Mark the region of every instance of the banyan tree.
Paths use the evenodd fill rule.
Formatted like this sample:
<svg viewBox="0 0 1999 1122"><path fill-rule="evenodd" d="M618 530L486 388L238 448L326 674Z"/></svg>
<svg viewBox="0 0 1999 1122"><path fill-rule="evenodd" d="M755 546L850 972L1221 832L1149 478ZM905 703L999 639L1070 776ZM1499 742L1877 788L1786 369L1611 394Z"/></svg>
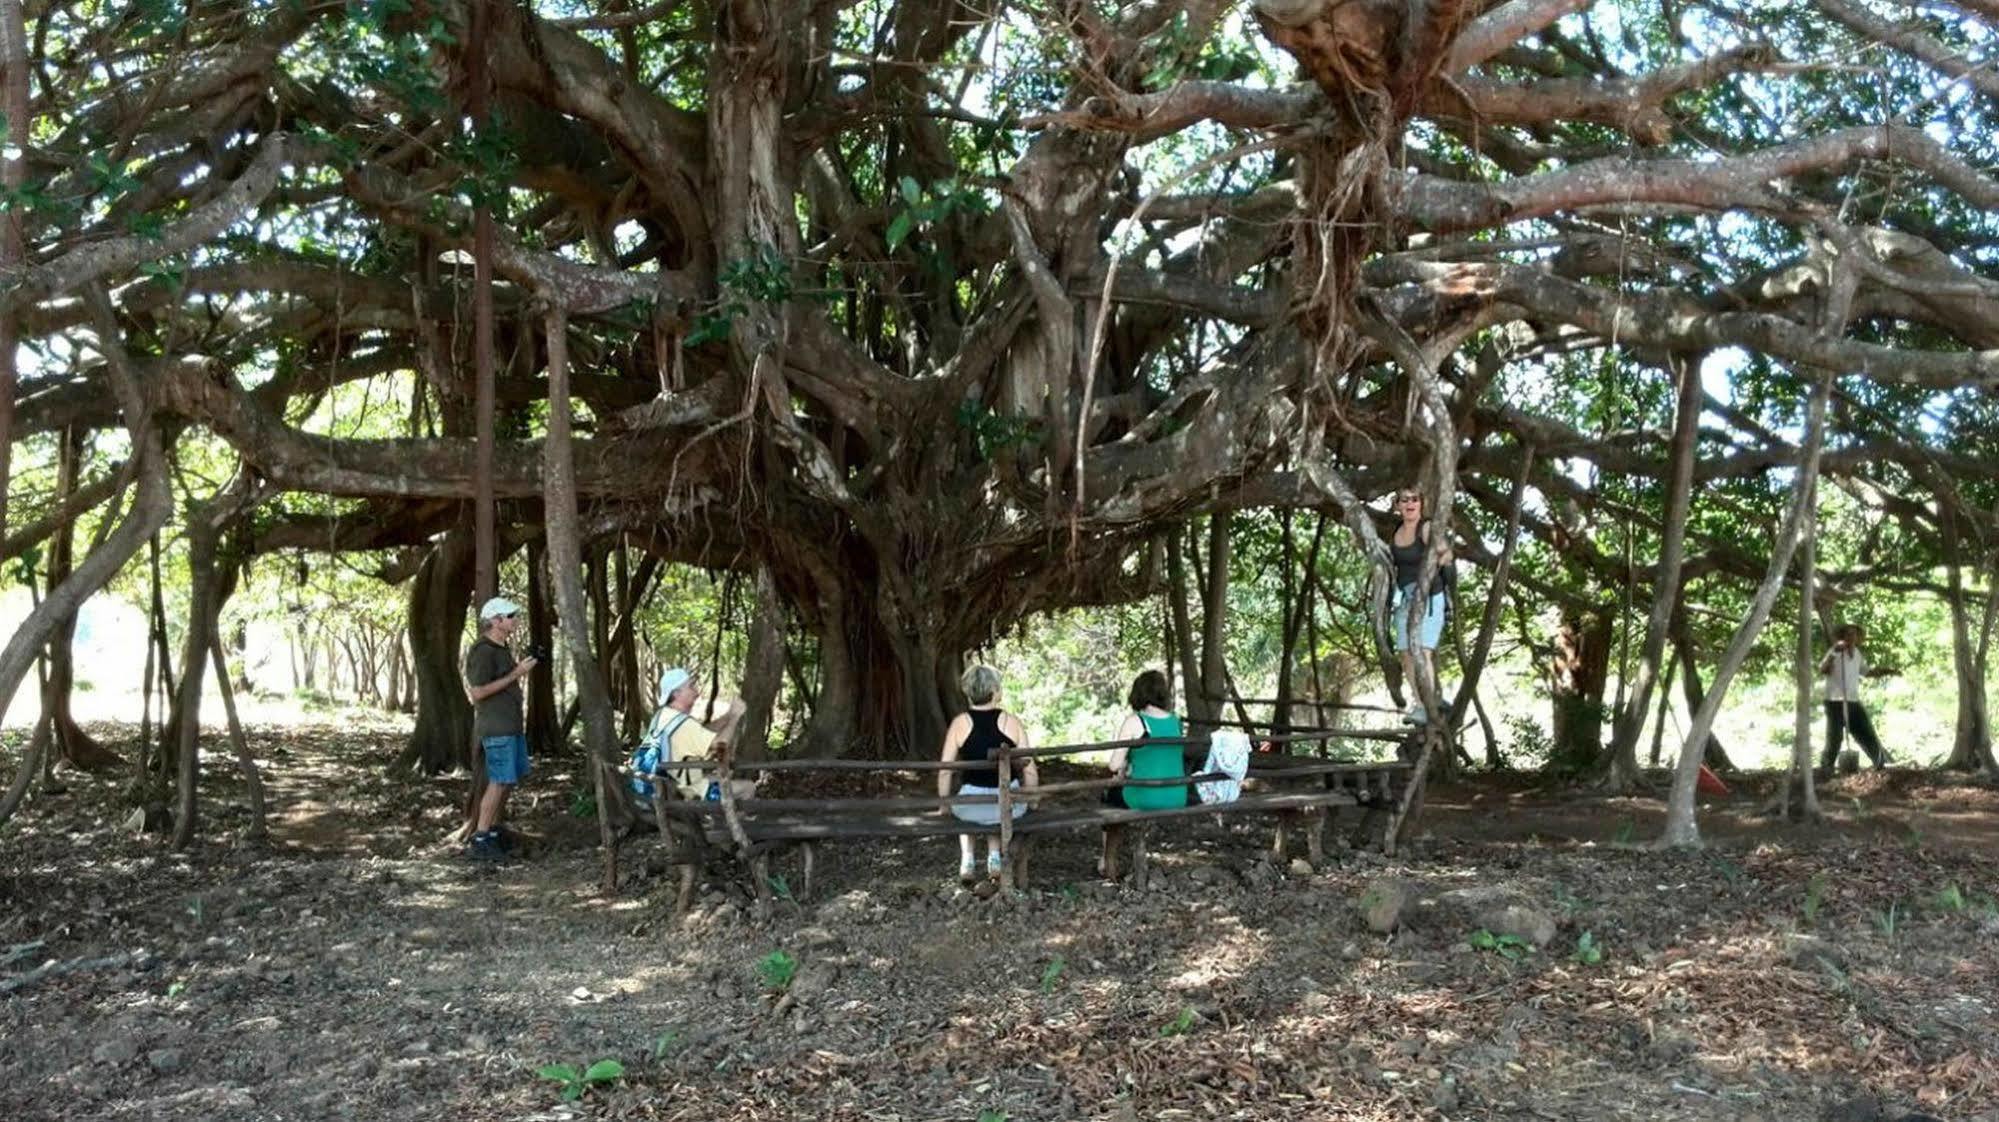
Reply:
<svg viewBox="0 0 1999 1122"><path fill-rule="evenodd" d="M59 492L9 492L3 537L16 557L109 503L105 531L0 654L0 692L11 697L66 616L163 529L188 536L196 580L187 651L203 652L232 567L262 552L402 549L421 715L417 755L446 767L465 743L453 661L473 590L511 550L548 548L558 604L580 605L579 551L614 536L659 559L739 572L763 591L767 633L815 650L818 689L803 749L817 753L926 751L941 727L964 655L1032 613L1148 595L1166 562L1163 529L1207 512L1309 507L1345 521L1348 550L1381 551L1365 500L1421 480L1477 565L1494 567L1508 519L1560 567L1634 586L1641 640L1603 768L1623 777L1693 582L1784 580L1802 523L1783 509L1813 474L1865 497L1898 546L1821 581L1896 580L1950 600L1962 674L1961 763L1992 766L1984 693L1999 443L1999 288L1994 269L1995 6L1984 0L1259 0L661 0L279 0L247 3L0 0L8 148L0 317L0 448L45 450L80 433L114 433ZM1514 578L1561 616L1570 673L1586 683L1603 605L1543 570ZM314 416L331 392L360 382L400 388L396 425L355 431ZM192 445L227 448L235 475L202 482L175 466ZM1619 517L1647 547L1621 555L1592 538L1592 519ZM585 720L610 740L596 667L579 675ZM1744 536L1742 518L1794 531Z"/></svg>

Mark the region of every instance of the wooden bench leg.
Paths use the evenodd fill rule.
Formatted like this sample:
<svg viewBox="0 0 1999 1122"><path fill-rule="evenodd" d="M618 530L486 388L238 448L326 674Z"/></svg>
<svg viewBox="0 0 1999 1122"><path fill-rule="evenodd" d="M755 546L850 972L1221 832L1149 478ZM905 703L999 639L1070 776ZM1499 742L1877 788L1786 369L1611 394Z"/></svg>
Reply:
<svg viewBox="0 0 1999 1122"><path fill-rule="evenodd" d="M1126 832L1125 824L1106 825L1103 831L1101 862L1104 878L1113 881L1119 880L1121 869L1120 855Z"/></svg>
<svg viewBox="0 0 1999 1122"><path fill-rule="evenodd" d="M673 914L675 919L685 916L691 908L696 887L698 883L701 866L698 862L690 862L677 865L679 878Z"/></svg>
<svg viewBox="0 0 1999 1122"><path fill-rule="evenodd" d="M1016 835L1009 850L1004 854L1000 883L1003 888L1025 890L1028 886L1028 867L1031 850L1031 839Z"/></svg>
<svg viewBox="0 0 1999 1122"><path fill-rule="evenodd" d="M802 901L811 897L815 867L816 847L810 842L801 843L802 856L801 885L796 898Z"/></svg>
<svg viewBox="0 0 1999 1122"><path fill-rule="evenodd" d="M1325 847L1324 843L1325 827L1328 815L1325 809L1316 809L1306 812L1304 824L1307 845L1308 857L1315 869L1323 867L1325 858Z"/></svg>
<svg viewBox="0 0 1999 1122"><path fill-rule="evenodd" d="M751 859L749 864L755 899L755 913L759 919L767 919L771 914L774 906L770 880L770 861L767 853L761 853Z"/></svg>
<svg viewBox="0 0 1999 1122"><path fill-rule="evenodd" d="M1273 861L1281 864L1286 860L1289 850L1289 834L1298 812L1291 810L1278 811L1270 855Z"/></svg>
<svg viewBox="0 0 1999 1122"><path fill-rule="evenodd" d="M1132 887L1142 891L1147 887L1149 868L1146 839L1150 829L1144 825L1138 825L1131 830L1132 846L1131 871Z"/></svg>

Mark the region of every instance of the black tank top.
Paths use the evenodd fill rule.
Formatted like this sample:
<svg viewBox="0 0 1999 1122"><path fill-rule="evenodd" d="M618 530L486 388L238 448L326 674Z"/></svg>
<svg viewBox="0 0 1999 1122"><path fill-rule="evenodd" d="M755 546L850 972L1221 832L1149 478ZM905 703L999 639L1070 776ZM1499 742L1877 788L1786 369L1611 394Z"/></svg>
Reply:
<svg viewBox="0 0 1999 1122"><path fill-rule="evenodd" d="M1429 521L1423 520L1418 525L1414 541L1406 546L1397 544L1392 536L1389 544L1398 587L1405 588L1413 587L1417 583L1422 561L1427 548L1425 536Z"/></svg>
<svg viewBox="0 0 1999 1122"><path fill-rule="evenodd" d="M999 723L1003 710L972 708L968 713L972 728L959 752L960 759L969 762L982 762L990 759L995 749L1015 747L1015 742L1000 730ZM999 785L998 771L994 768L968 770L962 773L964 784L995 788Z"/></svg>

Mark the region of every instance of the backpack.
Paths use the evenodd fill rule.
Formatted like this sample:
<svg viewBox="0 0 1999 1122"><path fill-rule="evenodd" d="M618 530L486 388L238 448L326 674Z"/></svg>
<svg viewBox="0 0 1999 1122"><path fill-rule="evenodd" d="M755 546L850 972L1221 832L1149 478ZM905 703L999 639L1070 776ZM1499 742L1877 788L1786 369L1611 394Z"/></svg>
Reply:
<svg viewBox="0 0 1999 1122"><path fill-rule="evenodd" d="M656 775L661 765L671 760L670 744L672 735L690 714L664 708L661 712L673 714L662 723L660 717L656 715L645 737L630 758L629 765L633 775L629 782L635 794L642 800L649 800L655 791L649 777Z"/></svg>

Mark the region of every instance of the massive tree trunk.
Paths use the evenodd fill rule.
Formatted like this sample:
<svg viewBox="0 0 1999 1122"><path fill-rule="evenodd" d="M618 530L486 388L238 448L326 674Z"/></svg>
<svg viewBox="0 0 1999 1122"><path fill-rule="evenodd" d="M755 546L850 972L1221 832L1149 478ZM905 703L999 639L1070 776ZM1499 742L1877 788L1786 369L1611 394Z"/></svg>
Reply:
<svg viewBox="0 0 1999 1122"><path fill-rule="evenodd" d="M527 699L528 703L527 719L530 745L536 750L553 753L561 742L561 715L556 699L553 635L554 611L548 588L546 541L544 537L529 540L527 547L529 640L532 649L549 652L551 657L531 670L528 677Z"/></svg>
<svg viewBox="0 0 1999 1122"><path fill-rule="evenodd" d="M1733 678L1768 619L1809 516L1819 468L1824 433L1826 406L1834 379L1829 374L1820 381L1810 401L1803 451L1804 460L1794 484L1794 495L1776 534L1768 567L1751 603L1749 614L1733 635L1704 702L1691 718L1691 726L1680 753L1669 798L1667 819L1660 844L1670 847L1696 847L1701 844L1695 812L1695 786L1708 734Z"/></svg>
<svg viewBox="0 0 1999 1122"><path fill-rule="evenodd" d="M782 684L785 654L782 604L769 570L760 570L756 578L753 613L746 644L747 650L741 695L747 708L738 733L738 759L754 761L765 758L773 711Z"/></svg>
<svg viewBox="0 0 1999 1122"><path fill-rule="evenodd" d="M1565 603L1562 607L1550 665L1552 762L1575 773L1593 767L1600 756L1605 693L1615 617L1610 611L1600 609L1585 611Z"/></svg>
<svg viewBox="0 0 1999 1122"><path fill-rule="evenodd" d="M1659 560L1654 581L1654 594L1636 672L1630 684L1627 703L1618 714L1603 780L1605 788L1623 793L1632 789L1640 779L1637 748L1653 693L1679 593L1700 413L1702 408L1700 362L1692 356L1676 356L1667 364L1677 379L1675 425L1669 455L1669 472Z"/></svg>
<svg viewBox="0 0 1999 1122"><path fill-rule="evenodd" d="M460 645L466 631L474 556L471 527L458 524L441 537L412 580L407 601L407 617L417 701L416 723L396 766L414 768L424 775L440 775L467 763L472 737L472 710L464 689Z"/></svg>

